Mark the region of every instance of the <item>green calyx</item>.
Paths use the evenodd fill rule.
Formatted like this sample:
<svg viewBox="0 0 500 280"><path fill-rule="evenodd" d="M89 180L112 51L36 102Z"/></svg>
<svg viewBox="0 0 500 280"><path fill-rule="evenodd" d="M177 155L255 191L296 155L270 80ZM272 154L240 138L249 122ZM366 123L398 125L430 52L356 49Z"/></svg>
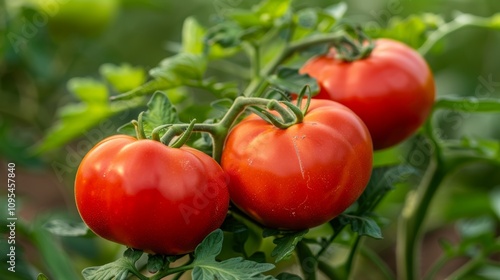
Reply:
<svg viewBox="0 0 500 280"><path fill-rule="evenodd" d="M341 37L340 41L333 45L336 50L336 59L342 60L348 62L365 59L365 58L369 57L375 46L373 40L369 37L362 31L361 27L351 27L353 33L355 38L348 35Z"/></svg>
<svg viewBox="0 0 500 280"><path fill-rule="evenodd" d="M180 148L186 143L193 132L202 132L209 133L213 141L213 148L212 155L216 161L220 161L224 143L231 128L235 123L238 118L246 109L250 109L264 120L280 129L285 129L289 127L302 122L310 104L310 94L307 94L308 98L303 109L302 106L304 96L311 91L307 85L301 91L295 105L290 101L279 101L274 99L270 99L255 97L237 97L228 111L219 122L207 124L208 123L196 123L196 120L192 120L189 124L164 124L156 127L151 134L151 138L173 148ZM137 121L131 121L134 125L138 139L148 139L144 132L143 117L143 113L140 113ZM160 135L161 130L166 130L164 134Z"/></svg>

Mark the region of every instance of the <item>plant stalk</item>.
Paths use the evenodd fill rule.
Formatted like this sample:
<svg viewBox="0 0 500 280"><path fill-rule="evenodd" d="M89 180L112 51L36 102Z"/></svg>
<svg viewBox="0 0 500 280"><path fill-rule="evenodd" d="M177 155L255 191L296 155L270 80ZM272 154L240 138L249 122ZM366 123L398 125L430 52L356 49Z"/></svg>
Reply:
<svg viewBox="0 0 500 280"><path fill-rule="evenodd" d="M427 212L429 209L433 198L438 188L441 184L445 177L445 173L441 164L436 159L432 159L424 177L416 190L409 193L398 223L397 242L397 259L398 279L409 280L420 279L419 266L421 235L422 235L422 228Z"/></svg>

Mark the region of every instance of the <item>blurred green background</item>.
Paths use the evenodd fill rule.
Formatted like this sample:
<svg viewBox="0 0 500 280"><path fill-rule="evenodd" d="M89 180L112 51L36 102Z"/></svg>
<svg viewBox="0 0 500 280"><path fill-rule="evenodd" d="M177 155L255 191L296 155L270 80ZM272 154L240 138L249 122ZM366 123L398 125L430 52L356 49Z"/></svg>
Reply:
<svg viewBox="0 0 500 280"><path fill-rule="evenodd" d="M0 154L2 182L9 162L16 163L16 176L17 214L24 222L18 226L18 264L21 272L14 279L30 279L40 271L50 276L78 272L84 267L112 261L123 248L100 239L62 238L35 230L45 221L56 216L79 221L74 203L72 185L78 163L90 146L80 146L82 138L94 143L109 134L114 134L117 127L130 119L113 119L115 126L99 130L101 134L85 135L63 147L41 154L34 153L34 148L43 138L47 131L57 120L56 113L58 108L75 100L66 87L67 80L74 77L98 77L99 66L105 63L120 64L124 63L149 69L155 67L160 60L175 53L181 39L181 26L186 17L193 16L206 26L210 25L216 15L232 9L250 6L258 1L228 0L193 0L189 1L133 0L3 0L0 5ZM438 96L451 96L500 97L500 31L476 28L466 28L450 34L426 57L435 75ZM442 235L454 239L457 235L446 225L458 218L494 215L490 201L491 193L500 183L500 171L492 166L468 166L448 181L447 186L440 192L430 217L429 227L438 237L430 234L430 245L439 254L435 239ZM449 21L457 11L482 16L490 16L500 11L500 1L496 0L386 0L348 0L347 19L373 30L387 26L392 18L404 18L412 14L435 13ZM463 136L500 139L499 115L475 115L446 112L437 118L444 138L459 138ZM392 266L394 262L393 248L394 223L388 222L384 241L368 241ZM381 213L391 221L396 217L408 187L402 187L393 192L381 208ZM411 140L389 152L393 156L406 158L420 169L425 167L411 154L416 148ZM222 80L236 80L229 69L219 65L211 71ZM316 6L325 7L340 1L294 1L296 7ZM193 104L206 101L196 94L188 100ZM4 275L5 255L2 247L0 275ZM3 187L0 191L3 209L6 191ZM71 266L62 269L59 260ZM58 163L66 164L64 169L58 168Z"/></svg>

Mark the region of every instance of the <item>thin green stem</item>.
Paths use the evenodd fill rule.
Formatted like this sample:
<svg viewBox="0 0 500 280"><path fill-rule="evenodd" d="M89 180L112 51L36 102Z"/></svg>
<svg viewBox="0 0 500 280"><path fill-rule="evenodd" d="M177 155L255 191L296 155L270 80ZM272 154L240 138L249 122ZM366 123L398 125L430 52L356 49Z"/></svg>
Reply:
<svg viewBox="0 0 500 280"><path fill-rule="evenodd" d="M131 268L133 270L129 271L135 276L141 280L150 280L150 278L142 274L139 270L135 268L136 267L132 265Z"/></svg>
<svg viewBox="0 0 500 280"><path fill-rule="evenodd" d="M273 60L262 69L257 77L253 78L249 85L245 90L243 94L245 96L251 96L260 97L263 93L268 84L266 77L270 75L275 72L279 65L280 65L297 52L308 48L313 46L330 43L331 44L337 44L341 42L346 38L346 34L343 31L338 33L333 33L309 37L299 42L291 43Z"/></svg>
<svg viewBox="0 0 500 280"><path fill-rule="evenodd" d="M423 178L418 187L414 190L409 192L401 214L399 218L397 234L397 247L396 251L397 257L398 278L406 280L421 279L419 271L420 245L423 225L427 212L430 208L432 200L439 187L445 178L448 170L445 165L442 147L432 128L432 114L424 125L424 133L430 142L430 149L432 156L429 165Z"/></svg>
<svg viewBox="0 0 500 280"><path fill-rule="evenodd" d="M350 250L349 255L344 266L345 268L346 275L349 276L351 272L354 262L354 260L355 256L360 244L361 239L361 235L357 235L354 242L351 247Z"/></svg>
<svg viewBox="0 0 500 280"><path fill-rule="evenodd" d="M436 279L436 276L437 274L444 266L450 259L449 257L444 254L440 256L437 261L434 262L433 266L432 266L427 274L426 276L425 274L424 280L431 280Z"/></svg>
<svg viewBox="0 0 500 280"><path fill-rule="evenodd" d="M482 265L483 265L484 260L484 256L481 254L479 254L464 265L459 268L459 269L455 270L452 274L447 277L447 279L453 279L451 280L460 279L464 279L471 273Z"/></svg>
<svg viewBox="0 0 500 280"><path fill-rule="evenodd" d="M182 133L191 126L193 132L206 132L211 135L213 142L213 152L212 156L218 163L220 161L224 144L227 136L231 128L239 117L245 110L248 106L257 106L274 109L285 119L285 123L275 118L276 123L273 124L280 128L285 128L296 123L299 118L294 117L294 122L286 122L287 118L290 118L298 112L302 113L300 109L289 107L294 104L284 104L288 107L286 108L282 107L276 100L271 100L263 98L251 97L237 97L228 111L218 123L210 124L182 124L162 125L159 129L169 127L166 133L160 139L162 143L169 144L172 138ZM289 112L287 108L291 109Z"/></svg>
<svg viewBox="0 0 500 280"><path fill-rule="evenodd" d="M260 73L260 50L258 45L252 42L248 42L244 41L242 45L243 48L247 54L247 55L250 59L251 67L252 78L254 78L259 77Z"/></svg>
<svg viewBox="0 0 500 280"><path fill-rule="evenodd" d="M145 134L143 122L143 113L145 112L141 112L138 117L138 120L133 120L132 123L134 126L136 134L137 139L147 139L146 135Z"/></svg>
<svg viewBox="0 0 500 280"><path fill-rule="evenodd" d="M468 14L460 14L451 21L445 24L438 26L440 27L431 34L418 50L419 53L424 56L428 53L437 42L450 33L467 26L485 27L489 27L491 25L489 19Z"/></svg>
<svg viewBox="0 0 500 280"><path fill-rule="evenodd" d="M167 276L170 275L176 274L173 279L177 279L181 277L184 272L194 269L195 266L192 264L194 260L191 256L190 259L184 264L180 266L172 268L167 268L151 277L150 278L149 280L158 280L162 279Z"/></svg>
<svg viewBox="0 0 500 280"><path fill-rule="evenodd" d="M339 280L344 278L342 277L340 277L335 269L328 263L322 260L318 260L318 269L326 276L331 280Z"/></svg>
<svg viewBox="0 0 500 280"><path fill-rule="evenodd" d="M343 229L346 226L342 226L340 229L334 232L321 248L316 255L315 258L318 259L323 255L331 244L340 233Z"/></svg>
<svg viewBox="0 0 500 280"><path fill-rule="evenodd" d="M365 257L371 261L380 271L383 275L384 279L391 280L395 280L396 278L394 274L384 261L380 259L380 257L374 252L370 249L366 247L361 247L360 249L360 253Z"/></svg>
<svg viewBox="0 0 500 280"><path fill-rule="evenodd" d="M425 175L416 191L409 192L406 202L399 219L397 245L397 264L400 279L410 280L419 279L418 263L420 242L423 222L430 207L432 199L443 180L446 173L442 170L442 166L436 159L432 159Z"/></svg>
<svg viewBox="0 0 500 280"><path fill-rule="evenodd" d="M174 280L179 280L185 272L186 271L182 271L178 273L171 279Z"/></svg>
<svg viewBox="0 0 500 280"><path fill-rule="evenodd" d="M300 261L300 265L302 272L307 280L316 280L317 276L318 260L314 256L311 251L308 245L302 240L298 242L296 248L297 255Z"/></svg>

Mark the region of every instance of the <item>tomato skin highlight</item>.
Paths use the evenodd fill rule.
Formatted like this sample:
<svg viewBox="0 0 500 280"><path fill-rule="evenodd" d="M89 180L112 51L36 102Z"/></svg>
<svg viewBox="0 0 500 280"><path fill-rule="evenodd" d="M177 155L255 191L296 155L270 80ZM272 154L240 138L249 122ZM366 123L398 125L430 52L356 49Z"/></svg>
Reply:
<svg viewBox="0 0 500 280"><path fill-rule="evenodd" d="M230 177L229 190L231 199L235 205L251 217L265 226L273 228L298 230L317 226L330 220L348 208L363 192L371 175L373 151L369 132L361 120L350 110L341 104L327 100L311 100L311 105L302 122L285 129L279 129L254 115L250 115L232 129L226 141L221 162L222 167Z"/></svg>
<svg viewBox="0 0 500 280"><path fill-rule="evenodd" d="M373 51L367 58L351 62L345 62L335 58L335 49L328 54L312 58L300 69L300 73L309 75L317 79L321 91L314 98L331 100L339 102L352 110L364 121L370 132L375 151L393 146L408 138L424 123L431 111L435 97L435 87L433 75L425 60L414 50L402 43L388 39L376 39Z"/></svg>
<svg viewBox="0 0 500 280"><path fill-rule="evenodd" d="M77 172L75 183L75 197L78 210L82 218L92 231L106 239L151 253L174 255L187 253L193 251L206 235L219 227L225 218L229 204L229 195L227 187L227 177L215 160L200 151L187 147L177 149L168 147L159 142L151 140L138 140L130 136L118 135L103 140L90 150L81 163Z"/></svg>

